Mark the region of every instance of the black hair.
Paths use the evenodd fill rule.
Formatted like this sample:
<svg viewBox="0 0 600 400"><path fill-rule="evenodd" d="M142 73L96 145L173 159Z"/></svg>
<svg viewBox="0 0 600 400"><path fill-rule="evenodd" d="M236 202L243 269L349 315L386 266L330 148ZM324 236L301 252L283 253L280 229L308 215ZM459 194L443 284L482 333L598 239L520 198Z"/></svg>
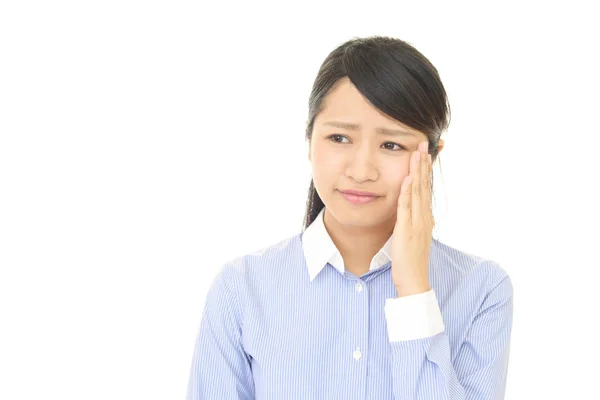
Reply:
<svg viewBox="0 0 600 400"><path fill-rule="evenodd" d="M428 151L434 162L439 152L439 139L450 123L450 107L445 89L441 81L437 70L430 61L410 44L400 39L386 36L371 36L363 38L353 38L335 48L326 58L322 64L315 79L309 99L309 110L306 131L306 140L310 144L315 118L322 108L324 100L333 87L340 79L347 77L362 95L376 108L390 117L425 134L429 143ZM325 205L317 192L311 178L303 226L303 231L313 222ZM433 189L433 177L431 183Z"/></svg>

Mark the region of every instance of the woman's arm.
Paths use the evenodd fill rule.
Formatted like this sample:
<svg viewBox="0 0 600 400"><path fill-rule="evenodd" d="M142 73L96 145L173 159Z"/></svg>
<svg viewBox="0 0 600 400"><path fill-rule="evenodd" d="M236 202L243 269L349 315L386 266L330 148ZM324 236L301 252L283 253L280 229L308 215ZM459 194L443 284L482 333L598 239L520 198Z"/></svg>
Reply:
<svg viewBox="0 0 600 400"><path fill-rule="evenodd" d="M386 318L388 322L388 333L390 341L394 399L399 400L499 400L504 399L509 353L509 346L512 323L513 289L509 276L505 276L487 295L479 311L453 358L451 354L449 338L436 316L441 317L436 301L432 301L433 292L420 294L422 301L410 303L410 296L405 298L389 299L386 305ZM420 330L414 326L421 326L421 333L429 331L431 336L416 338ZM411 322L410 315L420 315Z"/></svg>
<svg viewBox="0 0 600 400"><path fill-rule="evenodd" d="M196 340L188 385L187 400L194 400L245 399L250 400L254 398L254 386L250 363L241 345L241 325L240 308L232 274L233 270L225 265L217 275L208 292L198 335Z"/></svg>

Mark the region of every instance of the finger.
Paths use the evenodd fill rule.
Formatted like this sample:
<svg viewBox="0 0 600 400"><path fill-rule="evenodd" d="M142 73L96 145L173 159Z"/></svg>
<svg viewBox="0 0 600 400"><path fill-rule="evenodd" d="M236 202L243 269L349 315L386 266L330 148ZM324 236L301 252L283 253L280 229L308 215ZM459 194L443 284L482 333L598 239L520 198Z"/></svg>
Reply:
<svg viewBox="0 0 600 400"><path fill-rule="evenodd" d="M413 176L407 175L404 179L401 186L401 191L399 197L398 203L397 220L397 224L404 229L410 228L411 224L411 203L412 189L411 189Z"/></svg>
<svg viewBox="0 0 600 400"><path fill-rule="evenodd" d="M425 167L426 171L425 176L426 174L426 180L424 186L423 196L424 202L424 208L427 212L427 215L431 224L433 224L433 218L431 204L431 200L432 190L431 185L432 179L431 181L432 175L432 165L431 156L428 152L427 156L428 160Z"/></svg>
<svg viewBox="0 0 600 400"><path fill-rule="evenodd" d="M420 187L421 189L419 193L420 199L420 206L421 210L420 219L426 226L429 223L430 215L429 201L430 197L430 175L428 147L428 143L426 141L422 148L421 161L420 176L421 180Z"/></svg>
<svg viewBox="0 0 600 400"><path fill-rule="evenodd" d="M421 175L422 153L418 148L413 155L414 161L411 159L413 167L411 168L412 182L412 198L411 211L412 209L411 218L411 226L421 225L422 214L421 185Z"/></svg>

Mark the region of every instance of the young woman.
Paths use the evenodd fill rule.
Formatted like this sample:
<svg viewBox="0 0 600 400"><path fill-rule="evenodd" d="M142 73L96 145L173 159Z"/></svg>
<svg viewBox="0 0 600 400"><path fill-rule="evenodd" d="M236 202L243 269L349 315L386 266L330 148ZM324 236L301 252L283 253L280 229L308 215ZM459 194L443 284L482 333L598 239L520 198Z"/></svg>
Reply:
<svg viewBox="0 0 600 400"><path fill-rule="evenodd" d="M431 190L431 167L443 147L442 132L448 128L450 112L444 87L434 66L411 45L393 37L354 38L333 50L321 65L309 99L309 117L306 131L312 174L303 231L262 250L225 263L209 290L194 351L188 388L188 399L271 399L275 400L338 399L421 399L425 400L500 399L504 398L512 320L513 288L507 273L495 262L453 248L432 237Z"/></svg>

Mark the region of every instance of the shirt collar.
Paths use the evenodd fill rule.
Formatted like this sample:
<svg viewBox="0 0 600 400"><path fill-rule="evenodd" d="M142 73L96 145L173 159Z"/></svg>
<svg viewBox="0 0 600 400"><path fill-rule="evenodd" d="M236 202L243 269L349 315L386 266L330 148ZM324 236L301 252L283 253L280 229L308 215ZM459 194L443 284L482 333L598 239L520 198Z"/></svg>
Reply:
<svg viewBox="0 0 600 400"><path fill-rule="evenodd" d="M302 235L302 246L311 282L325 266L329 263L341 274L345 274L345 268L343 260L339 251L333 242L325 227L323 217L324 219L325 206L313 222L306 228ZM372 259L370 266L370 270L376 269L391 261L391 245L392 235L385 244Z"/></svg>

